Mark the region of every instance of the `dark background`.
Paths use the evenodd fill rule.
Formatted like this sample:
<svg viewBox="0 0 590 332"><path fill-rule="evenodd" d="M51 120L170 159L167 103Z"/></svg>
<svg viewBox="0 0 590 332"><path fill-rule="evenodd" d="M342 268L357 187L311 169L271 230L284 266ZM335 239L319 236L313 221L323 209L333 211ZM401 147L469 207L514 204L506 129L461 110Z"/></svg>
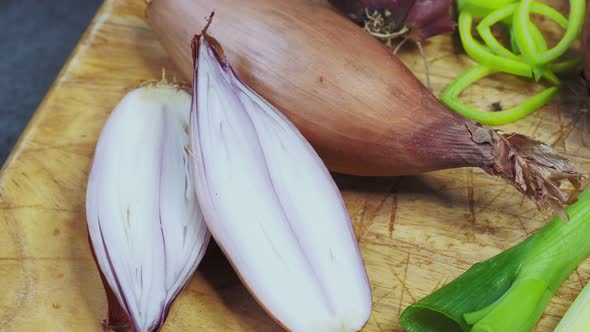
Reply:
<svg viewBox="0 0 590 332"><path fill-rule="evenodd" d="M101 4L103 0L0 0L0 166L2 165L29 120L59 72Z"/></svg>

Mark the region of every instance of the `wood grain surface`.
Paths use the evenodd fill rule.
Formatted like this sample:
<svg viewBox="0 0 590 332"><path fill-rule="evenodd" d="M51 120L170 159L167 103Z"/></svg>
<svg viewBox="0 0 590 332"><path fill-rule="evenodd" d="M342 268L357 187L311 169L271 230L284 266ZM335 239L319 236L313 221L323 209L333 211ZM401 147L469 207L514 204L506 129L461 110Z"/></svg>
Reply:
<svg viewBox="0 0 590 332"><path fill-rule="evenodd" d="M160 78L163 67L171 77L176 70L144 19L145 2L106 0L42 103L0 173L0 331L100 331L99 321L106 315L106 303L101 283L87 244L84 201L87 177L96 140L106 118L122 96L143 81ZM374 301L373 313L364 331L402 331L397 319L404 308L456 277L472 265L516 244L548 221L549 215L539 213L511 187L477 169L458 169L402 178L363 178L335 175L352 217L371 282ZM212 247L197 272L172 308L164 331L276 331L280 328L263 312L239 281L217 248ZM587 108L557 100L518 123L501 128L506 131L516 131L537 137L573 160L585 171L590 171L590 159ZM505 108L517 103L543 87L534 87L527 81L506 76L496 76L481 81L463 94L463 99L484 109L499 101ZM451 36L441 36L427 43L425 49L429 62L434 92L439 93L453 78L473 64L462 52ZM590 261L576 270L560 289L537 326L536 331L551 331L576 295L590 277ZM424 81L423 65L414 48L406 47L399 53L405 63ZM571 101L576 90L566 86L563 90Z"/></svg>

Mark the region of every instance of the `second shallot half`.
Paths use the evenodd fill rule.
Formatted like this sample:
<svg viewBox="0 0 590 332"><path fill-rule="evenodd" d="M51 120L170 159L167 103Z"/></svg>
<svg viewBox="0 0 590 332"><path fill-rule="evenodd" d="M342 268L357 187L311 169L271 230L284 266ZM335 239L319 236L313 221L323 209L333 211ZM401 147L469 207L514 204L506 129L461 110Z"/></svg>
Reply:
<svg viewBox="0 0 590 332"><path fill-rule="evenodd" d="M291 331L358 331L364 326L371 312L371 298L370 287L351 222L341 195L326 167L311 146L294 126L273 106L242 82L235 74L225 57L219 43L205 31L193 40L195 62L190 139L197 196L210 231L246 286L268 313L282 326Z"/></svg>

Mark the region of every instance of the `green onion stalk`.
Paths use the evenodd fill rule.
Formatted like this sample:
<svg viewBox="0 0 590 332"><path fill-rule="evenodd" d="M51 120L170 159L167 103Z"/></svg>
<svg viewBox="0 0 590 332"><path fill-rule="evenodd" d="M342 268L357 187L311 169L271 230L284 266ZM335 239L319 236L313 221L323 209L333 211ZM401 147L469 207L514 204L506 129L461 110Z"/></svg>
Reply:
<svg viewBox="0 0 590 332"><path fill-rule="evenodd" d="M529 15L529 10L533 1L531 0L522 0L521 5L518 6L514 14L514 34L519 43L521 51L524 57L531 63L543 65L559 58L562 54L566 52L580 34L582 30L586 4L586 0L570 0L570 10L569 21L564 35L557 45L548 50L539 50L535 47L529 26L532 25Z"/></svg>
<svg viewBox="0 0 590 332"><path fill-rule="evenodd" d="M534 327L557 290L579 264L590 255L590 189L586 189L579 197L577 202L567 208L570 220L566 223L558 216L524 241L486 261L477 263L452 282L407 308L400 317L401 325L409 332L445 332L460 331L483 332L518 332L531 331Z"/></svg>
<svg viewBox="0 0 590 332"><path fill-rule="evenodd" d="M503 125L525 116L543 105L558 92L558 88L554 86L545 89L529 99L513 108L499 112L490 112L477 109L461 102L458 98L460 94L466 87L480 79L491 74L498 72L481 65L478 65L469 69L462 74L448 86L439 97L442 102L448 107L468 118L474 119L479 122L488 125Z"/></svg>
<svg viewBox="0 0 590 332"><path fill-rule="evenodd" d="M499 9L516 2L518 0L457 0L457 8L459 12L468 11L472 13L479 18L486 16L491 12L497 9Z"/></svg>
<svg viewBox="0 0 590 332"><path fill-rule="evenodd" d="M467 117L486 125L501 125L516 121L539 108L546 103L556 94L560 81L555 73L570 70L578 66L580 62L580 57L556 62L570 47L581 33L586 4L585 0L570 0L570 8L569 19L550 6L530 0L457 0L457 6L459 11L458 28L462 44L467 54L479 64L458 77L440 96L440 100L451 109ZM459 95L467 87L483 77L498 72L502 72L524 77L533 78L537 81L543 78L554 85L512 109L493 113L473 108L459 101ZM543 34L530 19L530 12L542 15L556 22L566 31L555 47L549 48ZM491 27L502 22L510 33L510 50L500 43L492 33ZM474 19L480 19L477 30L483 44L472 35L472 24Z"/></svg>

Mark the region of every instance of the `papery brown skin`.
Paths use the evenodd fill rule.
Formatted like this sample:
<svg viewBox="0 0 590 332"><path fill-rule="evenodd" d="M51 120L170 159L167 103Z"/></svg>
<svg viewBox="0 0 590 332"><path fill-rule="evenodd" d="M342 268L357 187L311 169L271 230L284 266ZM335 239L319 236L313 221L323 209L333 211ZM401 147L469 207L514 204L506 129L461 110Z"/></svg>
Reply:
<svg viewBox="0 0 590 332"><path fill-rule="evenodd" d="M153 0L147 10L148 19L163 45L187 79L192 77L191 39L205 25L205 18L215 9L215 22L208 30L223 46L226 55L239 76L250 86L273 104L293 122L313 146L332 171L356 175L377 176L392 176L416 174L435 170L469 166L480 167L491 174L500 176L533 199L540 208L554 207L569 200L556 201L547 193L553 191L552 180L567 179L577 183L581 172L556 154L515 158L542 143L528 138L528 143L504 153L510 135L499 136L494 130L476 124L445 107L409 70L390 50L346 18L326 6L304 0L215 0ZM533 163L538 156L545 167L540 175L538 166L530 169L535 173L524 175L529 179L524 183L536 183L534 189L521 187L514 175L519 163Z"/></svg>
<svg viewBox="0 0 590 332"><path fill-rule="evenodd" d="M104 276L100 268L97 263L97 267L106 296L107 300L107 317L100 322L103 332L134 332L131 321L128 314L119 302L116 296ZM92 243L89 234L88 241L93 258L96 264L96 257ZM162 316L167 317L171 305L168 305L163 309ZM157 331L160 330L164 323L164 320L161 320L158 325L153 328ZM175 298L181 292L179 291L172 300L170 304L174 302ZM149 81L145 84L151 84Z"/></svg>
<svg viewBox="0 0 590 332"><path fill-rule="evenodd" d="M107 318L100 322L104 332L109 332L111 331L116 332L133 332L133 329L127 314L126 314L124 310L119 303L115 295L108 284L103 274L99 269L100 277L106 294L107 300L108 309Z"/></svg>
<svg viewBox="0 0 590 332"><path fill-rule="evenodd" d="M97 263L97 267L107 299L107 318L100 322L100 324L104 332L133 332L130 320L127 314L118 301L115 295L111 289ZM96 257L90 236L88 234L88 242L94 261L96 262Z"/></svg>
<svg viewBox="0 0 590 332"><path fill-rule="evenodd" d="M439 169L482 164L482 159L489 163L494 159L490 147L482 147L469 138L464 118L443 106L390 51L369 35L331 10L322 7L310 6L305 0L253 0L245 2L237 0L153 0L148 8L148 18L163 45L187 79L192 76L192 61L190 45L194 32L200 30L210 12L216 8L215 23L208 30L223 45L226 55L238 74L246 83L280 109L306 136L333 171L358 175L397 175L414 174Z"/></svg>

